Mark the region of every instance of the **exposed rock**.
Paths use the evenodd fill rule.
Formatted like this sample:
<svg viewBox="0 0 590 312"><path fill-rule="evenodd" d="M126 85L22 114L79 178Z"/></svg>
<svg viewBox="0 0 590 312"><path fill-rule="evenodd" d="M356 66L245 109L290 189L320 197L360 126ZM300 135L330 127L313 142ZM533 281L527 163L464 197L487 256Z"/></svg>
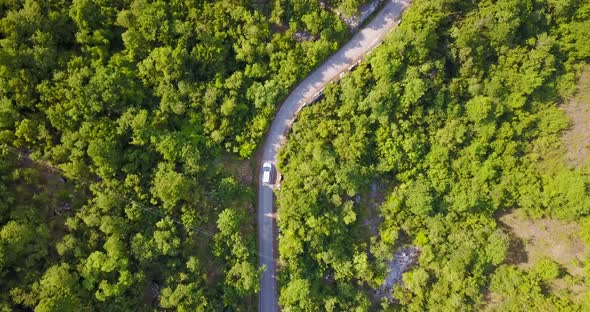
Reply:
<svg viewBox="0 0 590 312"><path fill-rule="evenodd" d="M144 290L144 301L143 299L144 304L151 307L155 307L159 306L160 290L160 286L155 282L151 282Z"/></svg>
<svg viewBox="0 0 590 312"><path fill-rule="evenodd" d="M297 31L294 35L294 37L298 42L309 41L315 40L315 37L312 35L304 31Z"/></svg>
<svg viewBox="0 0 590 312"><path fill-rule="evenodd" d="M339 17L340 16L344 23L346 23L352 31L357 30L364 21L378 8L380 4L383 0L374 0L362 5L359 9L359 13L353 16L349 17L342 15L344 14L338 13ZM388 0L386 1L392 1Z"/></svg>
<svg viewBox="0 0 590 312"><path fill-rule="evenodd" d="M387 276L383 284L376 291L377 296L383 298L383 297L387 298L391 301L393 300L392 291L394 286L402 282L402 275L410 269L416 262L420 254L420 249L414 246L410 246L401 249L396 253L394 259L388 262L388 271Z"/></svg>

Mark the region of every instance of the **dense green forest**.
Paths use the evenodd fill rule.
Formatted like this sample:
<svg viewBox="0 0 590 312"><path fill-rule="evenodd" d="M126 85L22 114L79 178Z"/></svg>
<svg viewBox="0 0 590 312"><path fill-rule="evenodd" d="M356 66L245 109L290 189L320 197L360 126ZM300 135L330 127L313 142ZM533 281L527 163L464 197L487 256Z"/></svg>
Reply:
<svg viewBox="0 0 590 312"><path fill-rule="evenodd" d="M254 311L261 267L257 268L254 215L254 188L230 170L236 158L252 158L279 104L294 86L351 35L336 12L353 15L364 0L189 1L185 0L0 0L0 311L133 311L137 310ZM279 210L280 303L284 311L367 311L371 310L448 311L478 310L519 311L590 311L590 259L577 265L584 268L580 278L548 258L527 269L510 262L514 239L498 217L516 209L530 218L552 218L580 224L582 237L590 247L590 160L574 166L566 162L563 134L572 124L560 106L574 94L582 67L590 61L590 0L414 0L398 29L353 72L325 90L325 99L303 110L279 159L284 179L277 194ZM420 252L417 261L392 290L391 298L378 291L387 278L390 262L398 251L411 245ZM555 278L564 278L584 290L582 295L552 287ZM370 186L379 184L377 196Z"/></svg>
<svg viewBox="0 0 590 312"><path fill-rule="evenodd" d="M323 9L317 1L301 0L250 1L74 0L0 0L0 311L28 310L43 311L129 311L154 309L188 311L239 311L255 309L258 275L253 217L253 188L227 170L227 162L237 157L250 157L261 140L278 104L295 84L347 39L350 31L335 12L355 13L361 3L357 0L327 0ZM297 41L295 32L306 32L313 40Z"/></svg>
<svg viewBox="0 0 590 312"><path fill-rule="evenodd" d="M563 133L569 126L569 118L559 106L574 94L582 66L590 60L590 0L415 0L404 14L401 23L384 44L339 83L328 86L323 100L303 110L292 130L286 147L281 151L279 167L284 176L278 196L281 265L279 269L280 303L286 311L366 311L370 310L449 311L491 310L504 311L589 311L590 260L586 260L584 277L574 278L554 261L545 259L526 269L509 262L512 237L497 217L516 209L530 218L553 218L582 224L582 237L590 244L590 161L575 167L564 161ZM388 274L387 264L400 249L412 246L419 250L418 260L394 288L391 300L377 292ZM562 275L586 292L579 296L567 290L555 291L550 282ZM370 214L371 186L377 182L384 201ZM377 229L372 233L369 217L379 220ZM500 298L491 305L489 297Z"/></svg>

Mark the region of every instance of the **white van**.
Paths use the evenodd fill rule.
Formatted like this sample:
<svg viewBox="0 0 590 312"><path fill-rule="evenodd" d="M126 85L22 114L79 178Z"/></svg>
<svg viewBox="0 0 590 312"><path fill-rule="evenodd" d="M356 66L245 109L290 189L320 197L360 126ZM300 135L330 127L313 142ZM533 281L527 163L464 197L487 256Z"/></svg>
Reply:
<svg viewBox="0 0 590 312"><path fill-rule="evenodd" d="M263 165L263 175L262 180L263 184L269 184L271 180L272 172L272 164L269 162L265 162Z"/></svg>

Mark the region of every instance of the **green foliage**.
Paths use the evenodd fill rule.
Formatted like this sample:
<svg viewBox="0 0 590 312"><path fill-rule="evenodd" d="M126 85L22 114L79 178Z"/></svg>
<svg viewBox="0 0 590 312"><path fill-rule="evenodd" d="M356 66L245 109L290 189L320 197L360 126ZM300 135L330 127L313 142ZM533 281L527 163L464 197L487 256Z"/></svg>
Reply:
<svg viewBox="0 0 590 312"><path fill-rule="evenodd" d="M190 181L181 174L175 171L172 165L163 163L160 163L155 173L152 191L155 197L161 200L163 208L172 210L176 206L179 201L188 199L188 196L191 188Z"/></svg>
<svg viewBox="0 0 590 312"><path fill-rule="evenodd" d="M50 267L43 276L38 284L33 285L33 292L37 292L40 299L38 306L36 306L35 311L78 311L83 307L80 301L78 287L78 276L71 272L68 264L61 264Z"/></svg>
<svg viewBox="0 0 590 312"><path fill-rule="evenodd" d="M259 272L256 256L250 208L254 199L251 187L233 177L217 160L230 154L251 157L267 129L278 105L291 88L342 43L350 34L336 14L312 1L253 2L249 1L183 1L137 0L125 1L83 0L65 1L31 0L0 2L0 212L0 309L52 311L87 310L122 311L159 309L188 311L247 310L255 306ZM297 31L314 32L314 40L298 43L294 36ZM346 3L351 14L360 3ZM211 237L217 221L220 232L215 239ZM15 157L19 153L31 159Z"/></svg>
<svg viewBox="0 0 590 312"><path fill-rule="evenodd" d="M536 263L532 273L542 281L548 282L558 277L560 273L560 269L558 264L549 259L545 258L540 260Z"/></svg>
<svg viewBox="0 0 590 312"><path fill-rule="evenodd" d="M536 272L527 272L511 266L500 266L491 278L490 291L500 295L502 299L501 303L493 307L493 311L524 311L530 309L539 309L549 311L580 311L580 307L576 305L567 297L557 296L546 291L549 286L549 282L557 276L557 271L556 264L548 260L542 260L534 270ZM538 271L545 269L549 270L545 272Z"/></svg>
<svg viewBox="0 0 590 312"><path fill-rule="evenodd" d="M282 289L279 302L284 306L292 307L294 309L301 311L315 311L316 309L311 297L310 283L306 280L302 279L294 279L283 289Z"/></svg>
<svg viewBox="0 0 590 312"><path fill-rule="evenodd" d="M554 294L548 285L562 273L557 264L544 260L528 272L504 264L511 244L509 234L495 221L498 214L509 209L520 208L533 217L547 216L576 220L589 215L590 173L587 168L570 168L564 163L561 136L568 126L568 118L558 106L571 91L580 65L588 60L586 40L578 35L590 30L589 2L585 1L526 1L522 0L478 1L439 0L435 1L414 1L391 37L351 74L325 90L325 99L302 111L279 158L280 171L285 177L278 195L281 267L281 303L285 310L306 310L309 296L317 296L345 310L363 309L365 300L370 298L364 290L382 285L388 270L386 265L400 247L411 242L421 249L419 260L403 276L403 283L394 287L393 302L382 297L383 309L455 311L479 309L487 304L484 292L489 290L514 299L504 300L497 310L582 310L581 302L562 294ZM386 191L378 212L371 212L371 183L380 184ZM352 265L355 259L366 259L358 270ZM378 232L370 228L379 217Z"/></svg>

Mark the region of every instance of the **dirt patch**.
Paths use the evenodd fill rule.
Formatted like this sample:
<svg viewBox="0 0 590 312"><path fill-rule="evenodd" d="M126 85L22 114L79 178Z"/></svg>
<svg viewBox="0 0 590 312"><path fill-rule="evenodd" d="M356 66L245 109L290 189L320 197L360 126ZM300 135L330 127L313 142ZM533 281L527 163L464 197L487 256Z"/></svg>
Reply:
<svg viewBox="0 0 590 312"><path fill-rule="evenodd" d="M511 246L507 262L518 266L525 269L532 267L543 257L548 257L562 266L571 276L578 277L583 277L583 269L582 265L586 252L586 247L580 236L580 225L574 222L567 222L549 218L537 219L531 219L522 215L518 209L501 217L500 221L513 235L513 240L521 243L510 244Z"/></svg>
<svg viewBox="0 0 590 312"><path fill-rule="evenodd" d="M236 179L242 183L248 185L252 183L253 179L253 169L250 161L246 159L247 160L229 159L224 159L223 164L224 168Z"/></svg>
<svg viewBox="0 0 590 312"><path fill-rule="evenodd" d="M572 278L570 275L565 278L555 279L550 285L551 289L557 293L569 293L569 296L576 302L583 302L584 298L588 291L588 286L582 279L578 278Z"/></svg>
<svg viewBox="0 0 590 312"><path fill-rule="evenodd" d="M497 293L488 291L489 290L484 290L483 299L484 297L484 304L481 309L483 311L497 311L505 300L505 298L501 295Z"/></svg>
<svg viewBox="0 0 590 312"><path fill-rule="evenodd" d="M583 165L587 161L589 152L588 148L590 145L590 65L587 65L580 76L575 96L569 100L567 104L562 107L571 119L572 127L564 134L564 143L567 149L567 159L569 164L576 167Z"/></svg>
<svg viewBox="0 0 590 312"><path fill-rule="evenodd" d="M278 33L282 34L286 32L289 28L287 25L284 25L272 23L270 26L270 29L272 33Z"/></svg>
<svg viewBox="0 0 590 312"><path fill-rule="evenodd" d="M583 264L587 248L580 237L580 225L575 222L567 222L549 218L537 219L531 219L517 209L499 218L500 223L511 233L512 239L506 263L514 265L522 269L531 269L541 258L549 258L559 264L564 271L559 277L549 282L551 292L563 294L577 302L581 301L589 289L584 273ZM503 300L501 296L493 293L485 294L486 310L492 310Z"/></svg>

